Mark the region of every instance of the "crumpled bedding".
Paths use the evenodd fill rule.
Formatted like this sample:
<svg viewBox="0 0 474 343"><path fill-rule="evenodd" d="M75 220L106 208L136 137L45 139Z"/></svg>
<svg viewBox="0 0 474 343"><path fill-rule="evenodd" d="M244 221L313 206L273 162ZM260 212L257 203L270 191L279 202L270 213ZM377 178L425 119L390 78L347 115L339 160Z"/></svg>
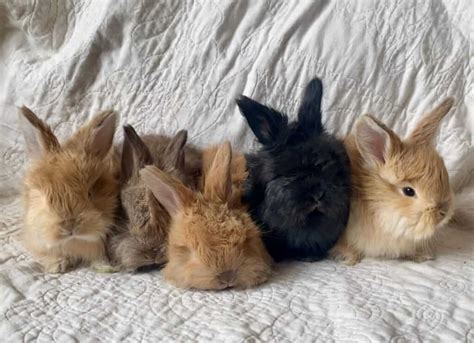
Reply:
<svg viewBox="0 0 474 343"><path fill-rule="evenodd" d="M26 161L23 140L18 127L15 106L26 104L49 122L62 138L100 109L113 108L121 115L121 124L130 123L140 132L172 133L181 128L188 129L192 142L201 146L230 139L234 147L248 152L257 145L232 99L242 93L294 115L306 83L316 75L324 81L323 111L326 128L340 135L346 134L359 114L372 112L401 134L407 133L421 116L448 95L457 98L455 107L443 123L436 143L449 171L454 188L459 191L472 173L473 159L474 105L472 65L472 4L469 0L445 1L358 1L342 0L312 1L112 1L0 0L0 247L0 340L5 342L144 341L256 341L375 342L474 342L473 259L473 229L466 226L446 228L439 240L438 259L420 264L407 261L385 261L367 260L352 268L329 260L318 263L284 263L277 266L270 282L255 289L214 292L184 291L168 286L158 272L138 274L99 274L84 268L62 275L45 275L18 243L16 235L21 226L20 181Z"/></svg>

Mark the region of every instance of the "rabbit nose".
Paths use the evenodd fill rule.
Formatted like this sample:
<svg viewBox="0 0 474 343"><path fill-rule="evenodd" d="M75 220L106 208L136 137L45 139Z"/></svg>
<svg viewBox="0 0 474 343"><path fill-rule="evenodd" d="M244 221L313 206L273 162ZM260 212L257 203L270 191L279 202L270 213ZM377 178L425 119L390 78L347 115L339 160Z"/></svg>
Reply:
<svg viewBox="0 0 474 343"><path fill-rule="evenodd" d="M320 200L324 197L325 193L325 192L321 190L322 191L318 191L313 194L313 199L317 202L322 201Z"/></svg>
<svg viewBox="0 0 474 343"><path fill-rule="evenodd" d="M229 286L231 285L231 284L235 279L237 274L235 270L229 270L219 274L218 278L220 282Z"/></svg>
<svg viewBox="0 0 474 343"><path fill-rule="evenodd" d="M449 202L447 201L445 201L440 204L439 204L438 208L439 210L439 214L443 217L445 217L447 215L449 208Z"/></svg>
<svg viewBox="0 0 474 343"><path fill-rule="evenodd" d="M62 226L67 233L72 236L75 232L76 226L75 220L71 219L67 219L62 222Z"/></svg>

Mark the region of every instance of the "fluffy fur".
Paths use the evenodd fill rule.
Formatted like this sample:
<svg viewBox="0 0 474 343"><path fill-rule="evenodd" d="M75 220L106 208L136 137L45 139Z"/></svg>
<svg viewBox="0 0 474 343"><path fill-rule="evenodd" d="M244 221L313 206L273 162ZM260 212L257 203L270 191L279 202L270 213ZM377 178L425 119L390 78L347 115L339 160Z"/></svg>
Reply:
<svg viewBox="0 0 474 343"><path fill-rule="evenodd" d="M118 175L118 158L111 148L115 129L116 115L110 111L100 113L61 145L49 127L44 123L28 108L22 107L20 114L20 122L25 138L27 151L31 162L28 168L24 179L23 196L25 212L22 240L26 248L42 265L47 272L63 272L78 262L106 262L104 241L113 223L118 201L119 188Z"/></svg>
<svg viewBox="0 0 474 343"><path fill-rule="evenodd" d="M234 206L232 199L231 163L232 155L230 144L225 142L216 152L212 164L206 169L203 192L194 192L184 185L178 180L154 167L148 166L140 171L142 178L154 195L171 215L172 221L168 241L168 262L163 271L164 278L178 287L214 290L232 287L245 288L257 285L267 280L271 272L271 259L265 249L256 226L243 208Z"/></svg>
<svg viewBox="0 0 474 343"><path fill-rule="evenodd" d="M362 116L356 123L352 133L346 141L352 167L353 194L350 217L347 229L332 252L335 257L349 264L356 264L362 257L407 258L420 261L434 258L431 241L436 232L448 222L453 212L453 197L449 182L448 174L442 160L433 147L432 141L441 120L449 111L453 104L453 99L449 98L423 118L406 140L401 140L395 133L374 117L370 116ZM415 193L407 195L403 190L409 186Z"/></svg>
<svg viewBox="0 0 474 343"><path fill-rule="evenodd" d="M350 170L349 161L342 142L324 130L321 120L321 111L322 85L320 79L314 79L306 87L303 100L298 112L298 120L289 124L287 116L246 97L242 96L237 102L242 114L263 147L257 152L246 156L249 173L249 177L245 184L244 201L248 205L253 218L262 228L264 243L275 260L291 259L314 261L323 258L336 242L346 225L349 213L350 187Z"/></svg>
<svg viewBox="0 0 474 343"><path fill-rule="evenodd" d="M177 133L173 138L159 135L145 135L142 140L131 126L125 126L121 168L121 179L123 186L121 193L122 206L126 217L126 222L118 228L122 231L111 238L111 254L115 263L127 271L133 271L149 265L160 265L166 262L166 244L170 219L167 212L148 189L140 178L138 172L146 165L154 165L177 178L192 188L197 188L201 170L201 153L196 149L190 146L185 146L187 138L187 132L183 130Z"/></svg>

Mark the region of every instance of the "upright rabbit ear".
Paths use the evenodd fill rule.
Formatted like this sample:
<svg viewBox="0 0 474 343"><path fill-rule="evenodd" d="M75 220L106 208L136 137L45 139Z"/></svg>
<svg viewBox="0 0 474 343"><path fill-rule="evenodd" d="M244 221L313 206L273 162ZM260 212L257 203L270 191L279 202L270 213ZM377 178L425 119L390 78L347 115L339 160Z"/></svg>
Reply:
<svg viewBox="0 0 474 343"><path fill-rule="evenodd" d="M146 165L154 163L153 162L151 154L148 148L140 138L132 126L126 125L124 128L124 139L122 151L121 164L121 179L122 183L127 182L133 174L137 172Z"/></svg>
<svg viewBox="0 0 474 343"><path fill-rule="evenodd" d="M184 148L187 141L187 130L180 130L172 139L167 146L164 155L164 170L184 170L185 162L185 153Z"/></svg>
<svg viewBox="0 0 474 343"><path fill-rule="evenodd" d="M411 133L408 138L409 140L418 144L431 144L433 139L436 134L438 128L441 121L451 109L454 103L454 98L447 98L437 107L429 113L425 115L423 119L417 124L415 128Z"/></svg>
<svg viewBox="0 0 474 343"><path fill-rule="evenodd" d="M100 158L104 158L110 150L112 145L114 136L117 117L116 113L112 111L104 111L95 117L79 131L76 136L76 140L80 140L80 135L87 135L85 148L87 153L94 155Z"/></svg>
<svg viewBox="0 0 474 343"><path fill-rule="evenodd" d="M356 144L364 160L371 166L379 166L385 163L388 157L400 146L401 142L397 135L382 123L376 119L368 115L364 115L357 120L354 129L354 133Z"/></svg>
<svg viewBox="0 0 474 343"><path fill-rule="evenodd" d="M194 198L193 192L176 179L154 166L145 166L139 173L141 178L147 187L153 194L155 198L159 201L171 216L175 216L187 206L191 203Z"/></svg>
<svg viewBox="0 0 474 343"><path fill-rule="evenodd" d="M231 177L231 172L232 152L230 142L227 141L218 148L212 163L204 178L204 197L209 200L216 202L227 202L231 195L232 184Z"/></svg>
<svg viewBox="0 0 474 343"><path fill-rule="evenodd" d="M33 113L30 109L25 106L20 108L19 118L20 120L20 125L24 135L26 143L27 152L30 158L36 159L42 157L47 152L60 151L60 145L56 137L48 125L47 125Z"/></svg>
<svg viewBox="0 0 474 343"><path fill-rule="evenodd" d="M302 130L306 133L310 134L315 133L322 133L322 123L321 104L323 92L323 88L321 80L316 78L309 82L305 89L302 103L299 109L298 114L298 122L300 130Z"/></svg>
<svg viewBox="0 0 474 343"><path fill-rule="evenodd" d="M288 117L275 110L259 103L245 96L241 96L236 102L242 114L246 119L252 131L260 142L265 145L272 145L282 140L286 135L288 121Z"/></svg>

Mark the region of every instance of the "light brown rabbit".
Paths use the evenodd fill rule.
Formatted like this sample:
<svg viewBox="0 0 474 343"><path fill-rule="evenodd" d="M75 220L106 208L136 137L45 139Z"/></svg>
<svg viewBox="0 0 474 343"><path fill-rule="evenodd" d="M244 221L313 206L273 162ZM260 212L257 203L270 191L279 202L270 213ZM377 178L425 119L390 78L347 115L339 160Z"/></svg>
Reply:
<svg viewBox="0 0 474 343"><path fill-rule="evenodd" d="M452 107L454 100L449 97L430 113L426 115L406 139L402 141L395 133L374 117L366 115L358 119L352 133L345 141L351 161L353 190L350 216L347 229L331 252L335 258L349 264L356 264L364 257L405 258L422 261L434 258L434 252L431 246L431 241L437 231L448 222L453 212L453 196L449 181L448 174L442 159L433 147L432 142L440 122Z"/></svg>
<svg viewBox="0 0 474 343"><path fill-rule="evenodd" d="M211 165L205 175L204 188L202 192L194 192L184 185L178 180L154 167L148 166L140 171L142 179L171 216L172 220L169 233L167 254L168 262L163 271L164 278L178 287L212 290L217 290L231 287L244 288L251 287L265 282L271 274L271 258L265 249L258 230L248 214L242 207L233 205L232 196L231 167L232 155L230 143L226 142L217 151Z"/></svg>
<svg viewBox="0 0 474 343"><path fill-rule="evenodd" d="M201 153L192 146L185 146L187 139L187 131L181 130L173 137L158 135L148 135L141 139L132 126L125 126L121 168L121 179L123 186L121 193L122 204L127 220L121 227L121 232L111 237L111 254L114 262L127 271L133 271L145 266L160 265L166 262L166 244L170 219L167 212L146 187L139 177L138 171L146 165L153 165L174 176L193 189L197 188L201 169Z"/></svg>
<svg viewBox="0 0 474 343"><path fill-rule="evenodd" d="M83 126L71 137L61 145L49 127L27 108L23 106L20 113L20 123L25 137L27 151L30 161L24 180L23 196L25 212L22 239L24 246L41 264L48 273L64 272L80 261L102 264L106 261L104 241L113 223L119 195L119 168L118 157L112 148L116 119L116 114L111 111L102 112Z"/></svg>

